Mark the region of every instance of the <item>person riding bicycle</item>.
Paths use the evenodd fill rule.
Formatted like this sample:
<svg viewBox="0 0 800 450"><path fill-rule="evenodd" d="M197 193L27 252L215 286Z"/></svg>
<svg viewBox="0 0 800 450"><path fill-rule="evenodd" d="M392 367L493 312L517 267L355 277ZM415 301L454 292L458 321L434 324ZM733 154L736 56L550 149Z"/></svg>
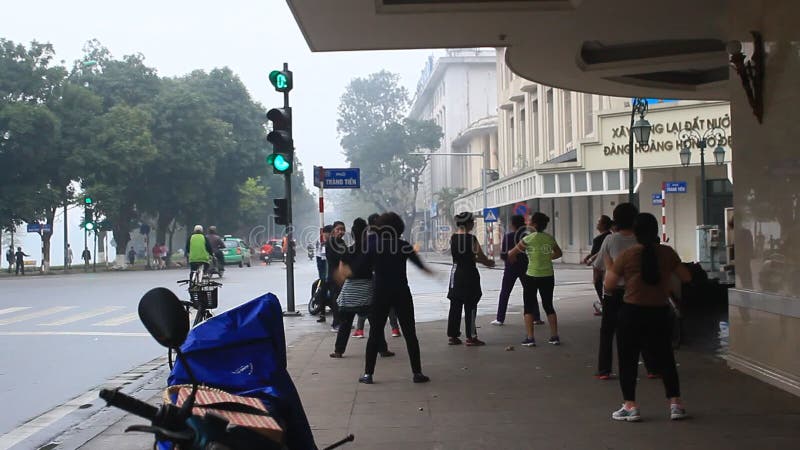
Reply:
<svg viewBox="0 0 800 450"><path fill-rule="evenodd" d="M187 241L186 250L188 257L190 269L190 275L202 266L206 272L209 267L209 263L213 250L208 239L203 233L203 227L200 225L195 225L193 233Z"/></svg>
<svg viewBox="0 0 800 450"><path fill-rule="evenodd" d="M222 238L218 235L216 226L211 225L208 229L208 234L206 234L206 238L210 244L214 255L217 261L217 265L216 269L220 274L225 271L224 255L222 251L225 247L225 245Z"/></svg>

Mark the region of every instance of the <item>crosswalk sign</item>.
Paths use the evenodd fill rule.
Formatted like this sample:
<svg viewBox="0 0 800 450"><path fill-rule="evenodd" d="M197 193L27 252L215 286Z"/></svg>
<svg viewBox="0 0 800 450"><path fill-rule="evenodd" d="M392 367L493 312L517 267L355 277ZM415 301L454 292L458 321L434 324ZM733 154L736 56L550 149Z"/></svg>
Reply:
<svg viewBox="0 0 800 450"><path fill-rule="evenodd" d="M491 222L496 222L498 221L499 213L499 208L485 208L483 212L483 218L484 222L488 223Z"/></svg>

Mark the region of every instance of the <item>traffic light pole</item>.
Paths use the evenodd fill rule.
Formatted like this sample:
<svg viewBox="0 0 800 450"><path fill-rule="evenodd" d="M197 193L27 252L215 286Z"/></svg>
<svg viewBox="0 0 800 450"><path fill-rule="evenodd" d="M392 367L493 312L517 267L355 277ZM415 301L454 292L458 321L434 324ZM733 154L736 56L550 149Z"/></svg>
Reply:
<svg viewBox="0 0 800 450"><path fill-rule="evenodd" d="M294 272L295 249L293 243L292 197L291 172L284 174L285 180L285 196L287 203L287 223L286 227L287 233L287 246L288 244L287 256L288 260L286 264L287 282L287 309L284 313L284 316L301 316L295 307ZM289 112L289 118L291 124L291 110L289 106L289 93L287 90L284 94L284 106ZM283 68L284 72L288 72L288 63L284 63Z"/></svg>

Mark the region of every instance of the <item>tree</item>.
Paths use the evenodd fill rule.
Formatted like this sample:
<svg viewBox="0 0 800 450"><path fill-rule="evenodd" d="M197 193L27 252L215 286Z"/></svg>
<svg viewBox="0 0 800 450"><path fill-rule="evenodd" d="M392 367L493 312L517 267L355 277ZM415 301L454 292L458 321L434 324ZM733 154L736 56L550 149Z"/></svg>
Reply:
<svg viewBox="0 0 800 450"><path fill-rule="evenodd" d="M454 215L454 201L466 190L463 188L443 188L434 194L437 199L437 207L438 213L446 218L448 224L455 226Z"/></svg>
<svg viewBox="0 0 800 450"><path fill-rule="evenodd" d="M77 166L82 168L81 181L88 194L92 195L96 203L95 211L101 213L111 222L116 243L117 265L124 265L125 251L130 240L130 230L136 226L139 213L136 205L142 201L143 193L142 183L146 167L157 155L157 149L153 142L151 131L152 116L144 106L130 106L122 104L114 107L98 119L97 130L89 146L77 150L74 156Z"/></svg>
<svg viewBox="0 0 800 450"><path fill-rule="evenodd" d="M417 214L416 201L422 178L428 163L428 158L416 154L426 150L431 150L439 147L443 134L441 128L432 121L419 121L403 117L409 102L407 91L397 84L400 76L383 71L364 78L357 78L351 81L341 99L339 109L338 130L341 136L341 145L350 164L362 168L362 188L358 194L370 202L380 211L395 210L406 218L406 223L412 223Z"/></svg>

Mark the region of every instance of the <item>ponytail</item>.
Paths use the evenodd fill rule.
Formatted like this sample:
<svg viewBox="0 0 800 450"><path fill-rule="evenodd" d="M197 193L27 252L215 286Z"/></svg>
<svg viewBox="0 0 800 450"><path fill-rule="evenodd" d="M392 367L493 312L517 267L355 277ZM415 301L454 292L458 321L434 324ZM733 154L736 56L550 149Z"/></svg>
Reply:
<svg viewBox="0 0 800 450"><path fill-rule="evenodd" d="M661 276L656 249L659 243L658 236L658 223L656 219L652 214L646 213L641 213L636 216L633 227L637 242L644 246L641 258L641 272L642 278L647 284L656 285L661 281Z"/></svg>

